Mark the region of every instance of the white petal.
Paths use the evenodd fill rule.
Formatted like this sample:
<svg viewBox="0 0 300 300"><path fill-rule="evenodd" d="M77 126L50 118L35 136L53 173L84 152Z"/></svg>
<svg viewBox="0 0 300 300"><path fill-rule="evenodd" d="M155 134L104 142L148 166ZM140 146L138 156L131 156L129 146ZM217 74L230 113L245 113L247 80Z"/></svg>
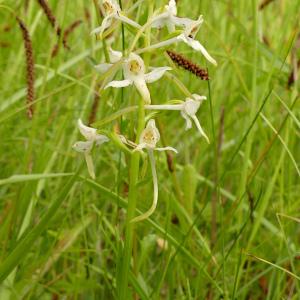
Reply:
<svg viewBox="0 0 300 300"><path fill-rule="evenodd" d="M196 115L197 112L201 104L199 101L196 101L192 99L188 98L187 99L184 104L184 111L188 116L192 116Z"/></svg>
<svg viewBox="0 0 300 300"><path fill-rule="evenodd" d="M145 81L144 78L138 78L138 77L134 79L134 84L141 95L146 105L151 103L151 98L150 93L147 86Z"/></svg>
<svg viewBox="0 0 300 300"><path fill-rule="evenodd" d="M199 121L196 116L192 116L193 121L194 121L197 128L201 135L205 138L208 143L210 143L209 139L203 130L201 126Z"/></svg>
<svg viewBox="0 0 300 300"><path fill-rule="evenodd" d="M147 124L146 129L149 129L153 131L154 132L154 136L157 138L158 141L160 139L160 135L158 130L156 126L155 120L154 119L150 119Z"/></svg>
<svg viewBox="0 0 300 300"><path fill-rule="evenodd" d="M201 102L208 99L207 98L206 96L202 96L197 94L192 94L193 98L197 101Z"/></svg>
<svg viewBox="0 0 300 300"><path fill-rule="evenodd" d="M109 138L107 136L103 135L97 134L95 140L96 145L100 145L104 143L109 141Z"/></svg>
<svg viewBox="0 0 300 300"><path fill-rule="evenodd" d="M171 20L174 25L187 27L191 25L194 21L194 20L188 18L184 18L173 16L172 16Z"/></svg>
<svg viewBox="0 0 300 300"><path fill-rule="evenodd" d="M96 134L97 130L95 128L89 127L83 124L80 118L78 121L78 127L81 134L89 141L94 141L96 137L97 133Z"/></svg>
<svg viewBox="0 0 300 300"><path fill-rule="evenodd" d="M192 127L192 123L188 115L183 111L181 111L181 116L185 119L186 123L186 127L185 130L187 130L191 128Z"/></svg>
<svg viewBox="0 0 300 300"><path fill-rule="evenodd" d="M108 88L109 87L120 88L128 86L132 84L133 82L131 80L127 79L119 81L112 81L106 85L104 89Z"/></svg>
<svg viewBox="0 0 300 300"><path fill-rule="evenodd" d="M86 152L85 155L85 159L87 164L88 170L89 173L92 179L95 179L95 175L94 166L91 154L88 152Z"/></svg>
<svg viewBox="0 0 300 300"><path fill-rule="evenodd" d="M141 27L141 25L140 25L134 21L125 16L120 13L119 13L115 15L115 18L120 20L121 21L130 25L138 29L142 28Z"/></svg>
<svg viewBox="0 0 300 300"><path fill-rule="evenodd" d="M80 142L76 142L72 147L75 151L83 153L86 152L88 152L92 149L93 143L92 141L88 141L84 142L82 141L78 141Z"/></svg>
<svg viewBox="0 0 300 300"><path fill-rule="evenodd" d="M153 150L162 151L172 151L176 153L178 153L178 152L175 148L168 146L166 147L160 148L156 148Z"/></svg>
<svg viewBox="0 0 300 300"><path fill-rule="evenodd" d="M109 55L111 63L115 63L119 61L122 57L122 55L123 57L122 52L118 51L116 51L110 48L109 51Z"/></svg>
<svg viewBox="0 0 300 300"><path fill-rule="evenodd" d="M167 70L168 71L173 69L169 67L157 67L159 68L155 68L149 73L145 74L145 80L147 83L151 83L156 81L160 79L164 74Z"/></svg>
<svg viewBox="0 0 300 300"><path fill-rule="evenodd" d="M201 44L199 41L195 40L192 38L184 36L181 36L181 40L183 41L195 50L201 52L207 60L216 66L217 66L217 62L211 57L207 51Z"/></svg>
<svg viewBox="0 0 300 300"><path fill-rule="evenodd" d="M101 73L106 73L104 72L108 71L109 68L112 67L113 64L107 63L101 63L103 64L95 65L94 68Z"/></svg>
<svg viewBox="0 0 300 300"><path fill-rule="evenodd" d="M174 0L170 0L168 5L166 5L166 8L170 14L175 16L176 14L177 16L177 12L176 1Z"/></svg>

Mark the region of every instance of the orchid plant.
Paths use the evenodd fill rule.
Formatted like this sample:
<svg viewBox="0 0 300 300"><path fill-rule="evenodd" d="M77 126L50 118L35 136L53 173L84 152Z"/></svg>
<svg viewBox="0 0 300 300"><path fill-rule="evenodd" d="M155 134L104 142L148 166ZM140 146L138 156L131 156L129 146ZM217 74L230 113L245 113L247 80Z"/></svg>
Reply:
<svg viewBox="0 0 300 300"><path fill-rule="evenodd" d="M135 204L132 204L135 200L133 195L129 193L128 213L129 223L141 221L150 217L156 209L158 198L158 181L155 160L154 151L172 151L178 153L174 147L157 147L160 137L154 118L147 117L146 112L167 110L172 111L179 111L186 124L186 130L191 128L193 123L200 134L209 143L209 138L205 133L196 114L207 97L188 92L184 101L178 101L174 104L165 103L157 105L151 104L151 94L148 88L148 84L159 80L165 75L169 76L168 72L172 70L171 66L151 67L144 61L140 54L154 50L161 51L160 49L183 42L196 51L200 51L211 64L217 65L216 61L196 38L198 32L204 20L201 14L196 20L177 16L177 9L175 0L171 0L161 9L149 15L147 23L142 25L128 18L118 3L114 0L104 0L99 3L103 18L102 24L91 32L104 38L103 33L108 29L113 30L113 20L118 20L131 26L131 30L138 30L135 40L129 51L125 49L121 52L110 48L106 50L109 55L109 61L95 65L95 69L104 75L115 66L114 76L118 70L122 70L122 81L109 77L103 86L102 94L107 88L122 88L134 85L142 99L138 103L138 123L136 127L136 141L132 141L122 134L118 135L122 145L132 156L132 163L130 167L131 181L138 180L133 174L138 174L139 167L138 159L142 152L146 152L150 162L153 184L153 199L150 209L139 216L134 217ZM93 148L109 141L108 136L97 133L97 129L85 125L78 119L78 127L81 134L85 137L86 141L75 142L73 149L84 154L89 173L92 178L96 178L92 157ZM166 27L174 37L160 41L155 40L152 35L152 29L159 29ZM135 48L140 37L146 37L147 42L145 48ZM129 188L135 188L137 182L131 182ZM145 126L145 119L149 120Z"/></svg>

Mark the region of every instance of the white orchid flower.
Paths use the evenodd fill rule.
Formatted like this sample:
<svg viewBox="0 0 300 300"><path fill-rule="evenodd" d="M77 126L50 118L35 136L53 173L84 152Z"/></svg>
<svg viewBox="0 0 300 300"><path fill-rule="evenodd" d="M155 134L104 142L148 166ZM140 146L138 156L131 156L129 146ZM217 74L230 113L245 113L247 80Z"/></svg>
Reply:
<svg viewBox="0 0 300 300"><path fill-rule="evenodd" d="M192 94L193 98L186 98L185 102L183 104L167 105L145 105L145 109L150 110L176 110L180 111L183 118L185 119L186 123L186 130L190 129L192 126L192 121L193 121L199 132L201 136L203 136L209 144L209 139L202 128L196 114L203 101L206 100L206 97L195 94Z"/></svg>
<svg viewBox="0 0 300 300"><path fill-rule="evenodd" d="M90 176L94 179L95 179L95 174L94 167L91 154L93 147L96 143L97 146L109 141L109 138L104 135L97 134L97 130L94 128L86 126L82 123L81 119L79 119L78 122L78 127L81 134L85 137L86 141L80 141L76 142L73 146L73 149L79 152L84 153L85 158Z"/></svg>
<svg viewBox="0 0 300 300"><path fill-rule="evenodd" d="M150 119L147 124L144 130L142 131L138 145L132 142L127 140L124 136L120 135L120 139L123 143L136 148L132 151L141 151L144 149L146 149L148 153L151 167L153 182L153 200L150 209L143 214L132 219L131 222L138 222L143 220L149 217L155 210L157 205L158 197L158 182L155 164L155 160L153 152L155 150L160 151L164 151L169 150L178 153L176 149L172 147L166 147L162 148L156 147L156 145L160 138L159 132L155 124L155 120Z"/></svg>
<svg viewBox="0 0 300 300"><path fill-rule="evenodd" d="M178 153L178 152L175 148L171 147L164 147L162 148L156 147L156 145L160 139L160 134L156 126L155 121L154 119L150 119L147 124L145 128L142 132L140 138L139 143L134 150L135 151L140 151L144 149L146 149L152 151L154 150L159 151L164 151L169 150Z"/></svg>
<svg viewBox="0 0 300 300"><path fill-rule="evenodd" d="M200 96L196 94L193 94L193 99L191 98L186 98L186 100L183 105L183 110L182 108L181 113L182 117L186 120L186 130L191 128L192 124L191 120L193 120L200 134L205 138L208 143L210 143L209 139L202 128L196 114L203 101L203 100L207 100L205 96Z"/></svg>
<svg viewBox="0 0 300 300"><path fill-rule="evenodd" d="M165 6L165 9L163 13L153 18L153 20L151 24L151 27L156 28L161 28L165 26L167 26L169 32L174 32L177 25L178 26L183 26L185 27L194 21L188 18L183 18L177 17L177 12L176 1L174 0L170 0L168 5Z"/></svg>
<svg viewBox="0 0 300 300"><path fill-rule="evenodd" d="M167 46L175 43L182 42L186 43L189 46L195 50L201 52L206 59L211 63L216 66L217 64L216 60L210 56L210 55L201 43L197 40L195 40L196 35L200 27L203 22L203 18L201 15L198 20L187 24L183 32L179 35L170 39L169 39L139 50L139 53Z"/></svg>
<svg viewBox="0 0 300 300"><path fill-rule="evenodd" d="M151 98L150 93L147 86L147 83L151 83L157 81L163 76L166 71L171 70L171 67L162 67L152 68L151 72L145 74L145 66L144 62L140 56L132 52L126 60L125 58L123 65L122 65L124 73L124 80L118 81L112 81L105 86L105 89L109 87L119 88L124 87L131 85L135 86L141 95L145 102L147 104L151 103ZM110 56L111 62L116 62L122 58L122 53L117 51L110 50ZM97 66L95 68L102 72L107 70L113 65L105 63Z"/></svg>
<svg viewBox="0 0 300 300"><path fill-rule="evenodd" d="M103 0L100 5L101 10L104 16L101 26L98 27L94 29L91 33L92 34L98 34L102 35L105 30L111 26L112 20L112 19L116 19L128 24L136 28L140 29L141 27L139 24L125 16L121 10L121 9L118 3L114 0Z"/></svg>

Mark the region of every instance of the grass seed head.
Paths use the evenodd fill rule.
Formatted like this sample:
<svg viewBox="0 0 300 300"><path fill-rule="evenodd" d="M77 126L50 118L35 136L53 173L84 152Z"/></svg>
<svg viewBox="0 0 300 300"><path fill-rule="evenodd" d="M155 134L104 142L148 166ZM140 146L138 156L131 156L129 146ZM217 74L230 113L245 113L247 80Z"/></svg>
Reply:
<svg viewBox="0 0 300 300"><path fill-rule="evenodd" d="M33 50L32 43L29 32L24 22L18 17L16 17L16 19L21 30L23 38L25 51L26 59L26 68L27 90L27 105L28 103L27 114L29 119L32 119L34 110L33 107L33 102L35 97L34 86L35 74L34 69L34 65Z"/></svg>
<svg viewBox="0 0 300 300"><path fill-rule="evenodd" d="M173 51L169 50L167 50L167 53L172 60L177 66L181 67L186 70L190 72L201 79L202 80L209 80L208 72L204 69L199 66L193 62L186 58L182 55Z"/></svg>

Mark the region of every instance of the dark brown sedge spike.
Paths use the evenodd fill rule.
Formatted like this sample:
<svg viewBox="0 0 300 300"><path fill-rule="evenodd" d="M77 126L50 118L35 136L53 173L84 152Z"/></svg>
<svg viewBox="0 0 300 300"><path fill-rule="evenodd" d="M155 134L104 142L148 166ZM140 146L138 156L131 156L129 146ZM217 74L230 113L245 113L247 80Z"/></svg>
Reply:
<svg viewBox="0 0 300 300"><path fill-rule="evenodd" d="M59 48L59 43L56 43L53 48L51 54L52 59L54 57L58 54Z"/></svg>
<svg viewBox="0 0 300 300"><path fill-rule="evenodd" d="M263 0L261 4L259 6L259 10L262 10L263 9L272 2L275 0Z"/></svg>
<svg viewBox="0 0 300 300"><path fill-rule="evenodd" d="M58 37L62 36L61 35L61 29L57 22L56 18L48 4L46 0L38 0L38 2L42 8L50 23L55 30Z"/></svg>
<svg viewBox="0 0 300 300"><path fill-rule="evenodd" d="M22 32L26 57L26 67L27 89L27 105L28 103L27 114L29 119L32 119L34 110L33 107L33 103L35 95L34 90L34 82L35 78L34 65L33 51L31 38L30 37L29 32L22 20L18 17L16 17L16 19Z"/></svg>
<svg viewBox="0 0 300 300"><path fill-rule="evenodd" d="M69 27L68 26L64 32L63 37L63 44L66 49L70 50L70 47L69 47L67 42L68 38L68 37L82 22L82 20L78 20L74 21Z"/></svg>
<svg viewBox="0 0 300 300"><path fill-rule="evenodd" d="M68 36L73 32L75 28L79 26L82 22L81 20L78 20L74 22L64 31L62 42L65 49L70 50L70 48L67 41L68 40ZM51 57L55 57L58 53L60 47L60 43L58 41L54 46L52 50Z"/></svg>
<svg viewBox="0 0 300 300"><path fill-rule="evenodd" d="M207 71L188 59L186 58L182 55L173 51L167 50L167 53L172 60L177 66L181 67L186 70L192 73L196 76L200 78L202 80L209 80L208 72Z"/></svg>

